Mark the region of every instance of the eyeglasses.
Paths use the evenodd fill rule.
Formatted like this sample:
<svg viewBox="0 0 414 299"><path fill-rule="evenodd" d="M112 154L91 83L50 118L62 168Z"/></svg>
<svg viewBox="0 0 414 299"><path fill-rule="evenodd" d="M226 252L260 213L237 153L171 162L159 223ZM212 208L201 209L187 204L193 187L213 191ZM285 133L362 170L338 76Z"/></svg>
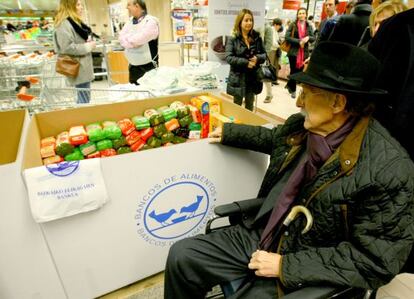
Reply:
<svg viewBox="0 0 414 299"><path fill-rule="evenodd" d="M325 94L323 93L325 92L305 92L304 89L302 89L298 96L298 100L300 101L304 101L305 97L311 95Z"/></svg>

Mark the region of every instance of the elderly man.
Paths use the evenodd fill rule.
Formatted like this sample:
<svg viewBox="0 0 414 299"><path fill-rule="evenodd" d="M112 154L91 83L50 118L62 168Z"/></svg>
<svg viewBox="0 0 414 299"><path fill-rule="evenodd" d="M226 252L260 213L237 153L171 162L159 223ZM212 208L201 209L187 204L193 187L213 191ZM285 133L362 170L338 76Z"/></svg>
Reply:
<svg viewBox="0 0 414 299"><path fill-rule="evenodd" d="M380 101L385 92L374 88L374 82L380 64L371 54L346 43L324 42L316 47L305 72L292 75L297 81L302 83L303 93L297 98L297 106L302 109L302 113L289 118L284 125L272 129L245 125L225 124L222 131L212 134L223 144L262 152L270 155L270 163L258 195L261 205L257 213L244 215L240 224L208 234L182 240L172 246L167 262L165 281L165 298L203 298L206 291L216 284L244 278L243 285L236 291L235 298L278 298L278 289L288 292L304 286L328 284L366 288L377 288L389 282L401 269L413 245L414 229L414 165L405 151L376 120L370 117L374 101ZM285 216L296 206L305 206L313 216L313 225L306 234L301 233L305 220L302 216L286 227Z"/></svg>

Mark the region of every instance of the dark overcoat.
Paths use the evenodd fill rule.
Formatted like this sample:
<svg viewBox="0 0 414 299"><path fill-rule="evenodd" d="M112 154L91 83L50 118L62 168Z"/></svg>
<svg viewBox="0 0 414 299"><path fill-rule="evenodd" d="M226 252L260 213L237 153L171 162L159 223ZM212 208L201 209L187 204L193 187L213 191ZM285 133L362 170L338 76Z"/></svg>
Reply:
<svg viewBox="0 0 414 299"><path fill-rule="evenodd" d="M300 45L299 44L300 42L298 28L296 22L292 22L288 28L285 35L285 39L291 44L291 48L287 54L289 56L297 56L297 54L299 50ZM306 36L309 36L309 42L305 44L304 49L304 51L305 59L309 57L309 44L314 42L315 41L315 37L312 28L308 22L306 22L306 26L307 30Z"/></svg>
<svg viewBox="0 0 414 299"><path fill-rule="evenodd" d="M262 39L258 33L253 30L252 33L252 41L249 48L240 35L235 35L230 38L226 45L226 60L230 67L230 71L227 84L227 93L233 96L245 97L247 88L255 94L261 94L264 84L256 79L256 74L257 68L266 60L266 54ZM255 55L258 59L256 66L252 69L248 69L249 58Z"/></svg>

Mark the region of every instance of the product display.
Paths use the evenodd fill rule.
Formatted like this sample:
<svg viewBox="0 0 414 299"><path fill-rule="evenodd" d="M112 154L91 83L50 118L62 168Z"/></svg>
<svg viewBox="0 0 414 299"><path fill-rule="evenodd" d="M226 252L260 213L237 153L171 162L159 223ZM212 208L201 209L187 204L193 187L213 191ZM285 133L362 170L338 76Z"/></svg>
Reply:
<svg viewBox="0 0 414 299"><path fill-rule="evenodd" d="M40 154L45 164L59 163L64 160L70 161L111 156L177 144L186 142L188 140L195 140L208 137L209 130L225 122L233 121L219 114L221 104L215 99L208 96L198 96L191 99L187 105L179 101L174 101L170 106L163 106L156 109L146 109L142 115L136 115L131 118L124 118L118 121L106 120L101 123L95 122L85 125L70 126L69 131L65 131L56 136L49 136L40 140Z"/></svg>

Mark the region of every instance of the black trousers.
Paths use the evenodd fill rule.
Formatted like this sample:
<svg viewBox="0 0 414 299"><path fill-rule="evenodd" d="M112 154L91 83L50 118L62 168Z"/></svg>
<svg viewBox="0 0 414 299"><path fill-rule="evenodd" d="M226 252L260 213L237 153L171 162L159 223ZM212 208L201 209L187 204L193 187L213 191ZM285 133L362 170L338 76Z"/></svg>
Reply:
<svg viewBox="0 0 414 299"><path fill-rule="evenodd" d="M252 92L254 91L246 90L245 99L245 108L251 111L253 111L254 107L255 94ZM241 106L243 102L243 97L238 96L234 96L233 99L234 103Z"/></svg>
<svg viewBox="0 0 414 299"><path fill-rule="evenodd" d="M132 84L139 85L137 82L137 80L141 78L145 73L155 68L154 64L151 61L150 63L143 65L136 66L134 65L129 65L129 82Z"/></svg>
<svg viewBox="0 0 414 299"><path fill-rule="evenodd" d="M251 230L239 225L213 232L207 235L200 235L179 241L171 247L167 261L165 273L165 280L164 299L200 299L204 298L206 293L215 285L245 277L244 283L240 288L231 298L258 298L262 299L271 298L277 298L276 278L264 278L255 276L254 271L248 269L248 264L250 260L252 253L257 250L261 232L262 230Z"/></svg>
<svg viewBox="0 0 414 299"><path fill-rule="evenodd" d="M290 75L297 73L303 70L303 67L299 69L297 68L296 67L296 61L297 57L295 56L288 56L290 68ZM287 87L290 93L295 92L296 92L296 81L292 79L289 79L288 83L287 81Z"/></svg>

